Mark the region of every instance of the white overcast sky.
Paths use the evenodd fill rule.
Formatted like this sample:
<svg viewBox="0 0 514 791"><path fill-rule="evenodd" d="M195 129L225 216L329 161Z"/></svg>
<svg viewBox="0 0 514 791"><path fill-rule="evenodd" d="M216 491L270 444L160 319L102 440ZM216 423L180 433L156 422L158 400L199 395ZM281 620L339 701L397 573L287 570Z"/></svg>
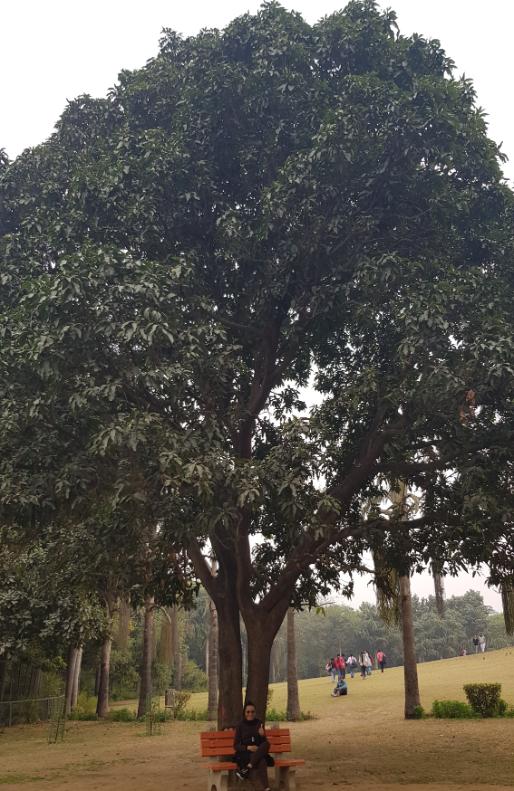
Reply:
<svg viewBox="0 0 514 791"><path fill-rule="evenodd" d="M237 15L259 8L259 0L190 0L178 3L171 0L4 0L2 4L0 35L0 148L5 148L11 158L48 137L67 100L84 93L102 97L114 83L121 68L137 68L155 54L161 29L169 27L185 34L192 34L205 27L222 27ZM514 0L410 0L391 0L380 5L396 9L401 31L406 34L417 32L427 37L438 38L456 65L458 74L464 73L474 81L479 103L488 114L490 136L498 142L503 141L503 150L512 159L505 166L505 175L514 180L514 104L512 100L512 78L514 74ZM283 6L300 11L310 23L344 6L345 0L284 0ZM500 610L500 597L477 581L466 576L446 582L448 593L457 595L471 588L483 590L486 602ZM373 598L371 588L364 579L357 587L354 603ZM414 580L414 591L427 596L431 591L429 579Z"/></svg>

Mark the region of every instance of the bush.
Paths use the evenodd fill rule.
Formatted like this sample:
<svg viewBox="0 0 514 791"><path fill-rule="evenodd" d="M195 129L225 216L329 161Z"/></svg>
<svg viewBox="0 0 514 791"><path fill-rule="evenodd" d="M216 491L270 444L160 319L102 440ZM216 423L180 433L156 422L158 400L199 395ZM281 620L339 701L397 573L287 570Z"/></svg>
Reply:
<svg viewBox="0 0 514 791"><path fill-rule="evenodd" d="M97 703L97 698L93 696L88 695L87 692L82 692L78 695L77 704L69 716L69 719L83 721L93 721L97 719L96 709Z"/></svg>
<svg viewBox="0 0 514 791"><path fill-rule="evenodd" d="M166 708L171 709L167 715L171 719L187 719L183 715L185 712L187 703L191 696L190 692L175 690L172 697L172 704Z"/></svg>
<svg viewBox="0 0 514 791"><path fill-rule="evenodd" d="M109 714L109 720L115 722L133 722L137 720L135 712L131 710L126 707L116 709L112 710Z"/></svg>
<svg viewBox="0 0 514 791"><path fill-rule="evenodd" d="M206 691L207 689L208 681L206 673L198 666L196 662L192 660L188 660L183 672L182 685L184 689L194 692Z"/></svg>
<svg viewBox="0 0 514 791"><path fill-rule="evenodd" d="M500 704L501 684L495 683L496 684L477 683L473 684L468 684L463 687L467 698L474 712L483 717L492 717L499 714Z"/></svg>
<svg viewBox="0 0 514 791"><path fill-rule="evenodd" d="M414 709L413 719L422 719L425 717L425 713L424 709L421 705L417 705Z"/></svg>
<svg viewBox="0 0 514 791"><path fill-rule="evenodd" d="M474 716L473 711L467 703L455 700L435 700L432 705L432 712L435 718L441 718L460 719L467 718L471 718Z"/></svg>

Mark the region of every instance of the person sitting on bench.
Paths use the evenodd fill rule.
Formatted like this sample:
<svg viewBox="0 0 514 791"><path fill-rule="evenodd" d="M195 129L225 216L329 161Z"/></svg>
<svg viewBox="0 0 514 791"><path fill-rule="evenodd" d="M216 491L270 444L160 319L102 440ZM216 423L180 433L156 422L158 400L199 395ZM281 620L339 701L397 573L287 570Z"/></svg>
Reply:
<svg viewBox="0 0 514 791"><path fill-rule="evenodd" d="M252 768L256 771L258 779L263 791L270 791L267 769L269 758L269 749L270 745L266 737L263 724L256 716L256 706L250 701L246 701L244 709L243 718L236 727L234 737L234 746L238 767L236 774L239 779L248 779Z"/></svg>

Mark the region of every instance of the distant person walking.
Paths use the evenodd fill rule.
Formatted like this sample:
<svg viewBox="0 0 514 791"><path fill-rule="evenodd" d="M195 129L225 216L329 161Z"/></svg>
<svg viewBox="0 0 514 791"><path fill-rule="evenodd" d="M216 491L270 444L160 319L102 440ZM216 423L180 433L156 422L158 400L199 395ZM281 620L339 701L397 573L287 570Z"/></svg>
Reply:
<svg viewBox="0 0 514 791"><path fill-rule="evenodd" d="M354 672L357 667L357 661L356 657L352 654L351 654L347 657L346 661L346 665L348 670L350 674L350 678L354 679Z"/></svg>
<svg viewBox="0 0 514 791"><path fill-rule="evenodd" d="M380 649L381 650L378 650L376 654L376 658L378 665L379 669L383 674L386 662L386 656L384 652Z"/></svg>
<svg viewBox="0 0 514 791"><path fill-rule="evenodd" d="M368 667L370 666L371 662L369 655L367 651L361 651L359 655L358 662L360 669L361 678L365 679L368 673Z"/></svg>
<svg viewBox="0 0 514 791"><path fill-rule="evenodd" d="M484 635L485 634L480 634L478 640L479 638L479 644L480 650L483 654L484 653L486 649L486 639Z"/></svg>
<svg viewBox="0 0 514 791"><path fill-rule="evenodd" d="M345 679L346 671L346 663L343 655L338 654L335 659L335 664L338 674L339 679Z"/></svg>
<svg viewBox="0 0 514 791"><path fill-rule="evenodd" d="M370 676L372 675L373 665L373 656L371 652L367 651L368 660L366 668L367 675Z"/></svg>
<svg viewBox="0 0 514 791"><path fill-rule="evenodd" d="M474 647L475 653L478 653L479 651L479 642L480 644L479 638L477 634L475 634L472 641Z"/></svg>

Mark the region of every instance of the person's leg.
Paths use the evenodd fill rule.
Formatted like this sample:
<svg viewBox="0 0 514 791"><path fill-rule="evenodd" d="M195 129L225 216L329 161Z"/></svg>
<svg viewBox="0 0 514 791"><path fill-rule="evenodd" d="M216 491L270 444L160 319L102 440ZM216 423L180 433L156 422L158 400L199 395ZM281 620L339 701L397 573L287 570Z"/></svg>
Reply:
<svg viewBox="0 0 514 791"><path fill-rule="evenodd" d="M257 751L251 754L250 762L253 770L255 770L260 783L263 789L269 788L266 756L269 752L270 743L266 740L258 747Z"/></svg>
<svg viewBox="0 0 514 791"><path fill-rule="evenodd" d="M267 767L267 763L265 758L261 758L257 764L253 766L253 769L256 774L258 779L259 785L262 791L269 788L269 784Z"/></svg>

